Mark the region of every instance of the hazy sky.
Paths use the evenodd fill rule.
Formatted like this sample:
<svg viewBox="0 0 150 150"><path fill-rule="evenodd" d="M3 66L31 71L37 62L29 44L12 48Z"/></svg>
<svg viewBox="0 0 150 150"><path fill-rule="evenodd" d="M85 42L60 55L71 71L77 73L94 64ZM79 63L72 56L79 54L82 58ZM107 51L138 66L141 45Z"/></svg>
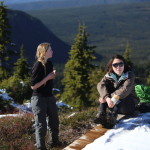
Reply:
<svg viewBox="0 0 150 150"><path fill-rule="evenodd" d="M3 0L5 4L12 4L19 3L30 2L43 1L64 1L62 0Z"/></svg>

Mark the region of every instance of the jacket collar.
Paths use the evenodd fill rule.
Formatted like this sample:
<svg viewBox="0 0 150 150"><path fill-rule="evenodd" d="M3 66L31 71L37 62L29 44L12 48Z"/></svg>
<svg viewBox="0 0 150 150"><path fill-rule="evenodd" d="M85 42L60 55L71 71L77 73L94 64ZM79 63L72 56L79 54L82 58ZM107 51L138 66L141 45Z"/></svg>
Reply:
<svg viewBox="0 0 150 150"><path fill-rule="evenodd" d="M125 79L129 77L128 76L129 72L126 72L125 74L124 72L118 80L116 76L114 73L111 73L110 76L107 72L106 76L105 74L106 78L113 79L116 83L120 82L120 81Z"/></svg>

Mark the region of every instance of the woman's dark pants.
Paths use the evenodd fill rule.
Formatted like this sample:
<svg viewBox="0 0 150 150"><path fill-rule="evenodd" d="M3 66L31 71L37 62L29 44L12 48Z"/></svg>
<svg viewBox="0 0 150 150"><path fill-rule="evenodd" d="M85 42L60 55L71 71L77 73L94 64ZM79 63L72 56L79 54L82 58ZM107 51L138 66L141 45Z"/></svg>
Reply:
<svg viewBox="0 0 150 150"><path fill-rule="evenodd" d="M112 109L109 110L114 111L114 113L127 115L131 115L134 114L135 110L135 105L134 101L127 97L128 98L122 99L119 101L121 102L116 105L114 105L116 106ZM108 107L107 103L101 103L100 106L100 112L106 112L106 110Z"/></svg>
<svg viewBox="0 0 150 150"><path fill-rule="evenodd" d="M48 125L51 131L52 138L52 142L54 143L58 141L59 127L58 109L56 104L56 100L55 97L46 97L32 96L31 98L31 102L32 110L34 114L35 122L35 126L36 144L37 148L42 149L46 149L45 144L45 138L47 130L47 123L48 121ZM46 122L46 117L49 120L47 121Z"/></svg>

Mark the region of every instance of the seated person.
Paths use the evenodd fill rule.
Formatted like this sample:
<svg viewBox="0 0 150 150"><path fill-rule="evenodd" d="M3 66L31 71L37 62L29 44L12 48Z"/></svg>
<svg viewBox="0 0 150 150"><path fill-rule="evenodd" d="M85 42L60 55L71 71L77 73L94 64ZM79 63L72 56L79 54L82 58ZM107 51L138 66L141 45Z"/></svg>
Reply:
<svg viewBox="0 0 150 150"><path fill-rule="evenodd" d="M116 123L117 113L121 114L128 115L134 114L136 106L137 105L139 101L137 97L136 96L134 89L134 83L135 77L133 72L129 66L127 64L124 58L120 55L116 55L111 58L107 66L107 73L98 84L97 87L98 91L100 95L99 101L100 103L100 111L97 117L94 122L99 123L106 127L111 127Z"/></svg>

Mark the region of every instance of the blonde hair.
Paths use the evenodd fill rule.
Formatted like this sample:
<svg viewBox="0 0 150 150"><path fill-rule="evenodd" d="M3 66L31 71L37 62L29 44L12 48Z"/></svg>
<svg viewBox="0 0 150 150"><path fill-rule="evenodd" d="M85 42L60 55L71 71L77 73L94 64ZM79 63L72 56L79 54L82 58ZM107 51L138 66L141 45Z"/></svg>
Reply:
<svg viewBox="0 0 150 150"><path fill-rule="evenodd" d="M45 55L50 46L50 43L42 43L38 45L36 54L37 60L41 62L44 67L45 65Z"/></svg>

